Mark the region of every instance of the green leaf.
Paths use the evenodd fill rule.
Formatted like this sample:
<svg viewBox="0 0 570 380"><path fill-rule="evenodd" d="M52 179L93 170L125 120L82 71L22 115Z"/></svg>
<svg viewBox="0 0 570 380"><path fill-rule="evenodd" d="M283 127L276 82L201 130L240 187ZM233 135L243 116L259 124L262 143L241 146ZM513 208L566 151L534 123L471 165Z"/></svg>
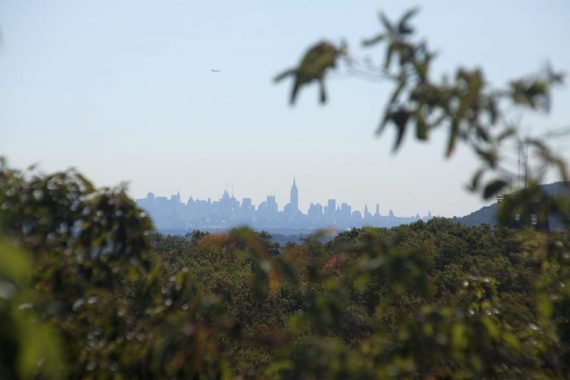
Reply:
<svg viewBox="0 0 570 380"><path fill-rule="evenodd" d="M291 75L293 75L297 72L296 71L295 69L290 69L281 73L274 77L274 82L278 82L282 80Z"/></svg>
<svg viewBox="0 0 570 380"><path fill-rule="evenodd" d="M2 238L0 241L0 261L3 265L0 265L0 280L3 278L8 280L17 284L25 283L31 276L31 263L27 255L16 247L6 241Z"/></svg>
<svg viewBox="0 0 570 380"><path fill-rule="evenodd" d="M507 129L497 136L497 141L501 142L502 141L516 134L516 129L514 128L507 128Z"/></svg>
<svg viewBox="0 0 570 380"><path fill-rule="evenodd" d="M460 323L456 323L458 324L453 325L451 332L451 339L454 350L462 351L468 346L469 342L466 332L466 328L464 324Z"/></svg>
<svg viewBox="0 0 570 380"><path fill-rule="evenodd" d="M490 138L486 128L483 127L479 125L478 125L474 128L476 128L476 131L479 138L486 142L489 142Z"/></svg>
<svg viewBox="0 0 570 380"><path fill-rule="evenodd" d="M446 156L449 157L451 156L455 148L459 130L459 123L455 120L453 120L451 124L451 128L446 152Z"/></svg>
<svg viewBox="0 0 570 380"><path fill-rule="evenodd" d="M366 39L362 41L362 45L366 47L372 46L380 42L386 38L386 36L385 34L382 34L378 35L369 39Z"/></svg>
<svg viewBox="0 0 570 380"><path fill-rule="evenodd" d="M475 191L478 189L480 181L485 171L485 169L480 169L476 171L476 172L473 176L471 182L471 186L470 184L469 188L471 191Z"/></svg>
<svg viewBox="0 0 570 380"><path fill-rule="evenodd" d="M428 128L426 123L423 117L423 114L419 111L418 110L415 114L416 124L416 136L418 140L422 140L423 141L427 140L428 134Z"/></svg>
<svg viewBox="0 0 570 380"><path fill-rule="evenodd" d="M398 31L402 34L409 34L413 33L413 28L408 25L408 21L413 17L419 12L419 8L415 7L407 11L402 17L399 22L398 27Z"/></svg>
<svg viewBox="0 0 570 380"><path fill-rule="evenodd" d="M415 68L416 72L422 81L425 81L427 77L428 69L428 62L419 62L415 59L413 62L414 70Z"/></svg>
<svg viewBox="0 0 570 380"><path fill-rule="evenodd" d="M384 68L387 69L389 68L390 64L392 59L393 53L396 49L396 47L394 43L390 43L386 51L386 55L384 64Z"/></svg>
<svg viewBox="0 0 570 380"><path fill-rule="evenodd" d="M495 168L497 163L497 153L492 149L484 150L478 147L475 147L474 149L481 159L487 163L491 168Z"/></svg>
<svg viewBox="0 0 570 380"><path fill-rule="evenodd" d="M484 199L488 199L490 198L498 193L508 185L509 184L505 181L500 179L497 179L487 184L484 190L483 195Z"/></svg>
<svg viewBox="0 0 570 380"><path fill-rule="evenodd" d="M388 32L393 33L395 32L395 30L393 26L386 16L383 12L380 12L379 14L379 18L384 27Z"/></svg>
<svg viewBox="0 0 570 380"><path fill-rule="evenodd" d="M410 112L404 108L400 108L393 113L390 118L395 125L397 129L397 135L394 147L393 146L393 151L396 151L400 146L403 140L406 130L408 122L410 118Z"/></svg>

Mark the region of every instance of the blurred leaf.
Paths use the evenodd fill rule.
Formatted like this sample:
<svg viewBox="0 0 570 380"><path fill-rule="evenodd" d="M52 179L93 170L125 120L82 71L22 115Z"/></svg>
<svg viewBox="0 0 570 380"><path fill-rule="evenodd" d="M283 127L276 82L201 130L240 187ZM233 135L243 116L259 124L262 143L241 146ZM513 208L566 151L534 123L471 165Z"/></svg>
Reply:
<svg viewBox="0 0 570 380"><path fill-rule="evenodd" d="M492 168L495 168L497 163L497 156L496 152L492 149L485 150L478 147L477 148L476 146L475 151L480 158L487 164Z"/></svg>
<svg viewBox="0 0 570 380"><path fill-rule="evenodd" d="M479 188L479 184L481 179L485 172L485 170L483 169L478 169L473 176L469 188L471 191L475 191Z"/></svg>
<svg viewBox="0 0 570 380"><path fill-rule="evenodd" d="M326 100L326 94L324 86L324 81L327 71L336 67L338 58L346 54L346 47L342 46L338 48L328 41L321 41L308 49L302 58L297 68L287 70L275 77L274 81L278 82L289 76L294 76L294 82L290 97L290 104L294 105L298 93L303 86L316 81L320 86L320 100L323 104Z"/></svg>
<svg viewBox="0 0 570 380"><path fill-rule="evenodd" d="M386 53L384 64L384 69L388 69L390 66L392 60L393 54L396 50L396 47L394 43L390 43L387 48Z"/></svg>
<svg viewBox="0 0 570 380"><path fill-rule="evenodd" d="M395 33L395 29L391 23L383 12L380 12L378 15L380 21L385 29L390 33Z"/></svg>
<svg viewBox="0 0 570 380"><path fill-rule="evenodd" d="M386 35L384 34L380 34L376 36L369 39L366 39L362 41L362 45L366 47L369 47L375 45L380 42L384 40L386 37Z"/></svg>
<svg viewBox="0 0 570 380"><path fill-rule="evenodd" d="M459 132L459 122L455 119L451 121L450 130L448 141L446 153L446 156L449 157L453 154L457 140Z"/></svg>
<svg viewBox="0 0 570 380"><path fill-rule="evenodd" d="M488 199L495 195L505 188L508 184L505 180L497 179L487 184L483 192L483 195L484 199Z"/></svg>
<svg viewBox="0 0 570 380"><path fill-rule="evenodd" d="M290 69L292 70L286 70L283 72L274 77L274 82L279 82L289 76L294 75L295 75L296 71L297 70Z"/></svg>
<svg viewBox="0 0 570 380"><path fill-rule="evenodd" d="M413 29L408 23L419 11L419 10L418 6L407 11L402 17L399 22L398 27L398 31L402 34L409 34L413 33Z"/></svg>
<svg viewBox="0 0 570 380"><path fill-rule="evenodd" d="M414 115L415 116L416 124L416 136L418 140L423 140L423 141L427 140L428 134L428 128L426 123L423 117L423 115L420 111L416 111Z"/></svg>
<svg viewBox="0 0 570 380"><path fill-rule="evenodd" d="M2 238L0 238L0 263L5 263L0 266L0 279L8 280L17 284L26 283L31 277L32 272L31 267L31 263L26 254L12 245Z"/></svg>
<svg viewBox="0 0 570 380"><path fill-rule="evenodd" d="M400 108L393 113L392 112L390 119L394 124L396 126L397 132L396 140L393 149L394 152L399 148L403 140L406 130L411 114L406 108Z"/></svg>
<svg viewBox="0 0 570 380"><path fill-rule="evenodd" d="M507 129L497 136L497 141L501 142L502 141L512 136L516 135L516 129L512 128L507 128Z"/></svg>

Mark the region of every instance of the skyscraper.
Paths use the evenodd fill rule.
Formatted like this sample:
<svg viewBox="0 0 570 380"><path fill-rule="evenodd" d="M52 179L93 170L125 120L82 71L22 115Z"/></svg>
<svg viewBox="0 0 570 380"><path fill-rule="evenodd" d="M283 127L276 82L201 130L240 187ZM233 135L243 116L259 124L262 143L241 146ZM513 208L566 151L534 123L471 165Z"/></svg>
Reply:
<svg viewBox="0 0 570 380"><path fill-rule="evenodd" d="M292 214L296 214L300 211L299 210L298 189L297 188L295 179L294 179L290 194L290 211Z"/></svg>

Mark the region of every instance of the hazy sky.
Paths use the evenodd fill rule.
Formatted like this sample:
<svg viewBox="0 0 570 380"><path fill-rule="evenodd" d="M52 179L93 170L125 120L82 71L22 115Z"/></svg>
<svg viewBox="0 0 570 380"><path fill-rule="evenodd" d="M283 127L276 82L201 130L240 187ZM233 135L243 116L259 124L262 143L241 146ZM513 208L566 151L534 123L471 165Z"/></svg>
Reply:
<svg viewBox="0 0 570 380"><path fill-rule="evenodd" d="M37 162L45 172L76 167L100 185L114 185L128 180L132 196L140 197L151 191L161 195L180 191L183 197L219 198L227 182L237 197L251 196L256 204L268 194L275 194L281 208L286 202L292 178L296 176L303 210L312 202L334 197L359 209L379 203L382 214L393 208L397 215L425 214L428 210L437 215L462 215L480 206L481 200L463 190L477 161L463 149L450 160L443 159L444 135L436 134L429 145L407 141L399 154L391 155L392 131L378 138L374 134L390 85L339 76L329 83L329 105L319 107L315 87L302 93L295 109L287 105L290 83L274 85L271 80L276 73L295 64L306 48L324 37L336 42L344 38L358 51L361 39L379 31L376 11L380 10L395 18L419 1L311 0L268 1L210 0L96 0L40 1L0 0L0 132L0 154L6 156L12 166L24 167ZM441 53L435 67L442 72L460 65L483 67L492 83L502 86L509 78L535 72L549 60L557 68L570 73L570 4L569 0L434 1L421 1L422 11L415 21L419 31ZM570 124L570 88L556 90L551 118L536 120L536 129ZM360 53L380 55L380 49ZM219 68L221 73L212 73L210 68Z"/></svg>

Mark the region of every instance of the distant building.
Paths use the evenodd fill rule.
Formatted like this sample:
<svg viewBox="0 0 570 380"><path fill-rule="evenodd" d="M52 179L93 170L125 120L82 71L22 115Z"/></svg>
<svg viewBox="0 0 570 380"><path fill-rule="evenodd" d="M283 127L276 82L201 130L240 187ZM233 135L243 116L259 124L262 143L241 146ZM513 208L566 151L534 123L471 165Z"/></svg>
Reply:
<svg viewBox="0 0 570 380"><path fill-rule="evenodd" d="M372 216L369 212L367 205L365 203L364 212L364 219L368 221L369 220L373 217Z"/></svg>
<svg viewBox="0 0 570 380"><path fill-rule="evenodd" d="M291 209L292 213L296 213L295 214L299 212L299 201L298 190L297 188L295 179L294 178L293 184L291 188L290 195L290 201Z"/></svg>
<svg viewBox="0 0 570 380"><path fill-rule="evenodd" d="M250 198L243 198L242 201L242 208L245 209L249 210L254 208L252 204L252 199Z"/></svg>
<svg viewBox="0 0 570 380"><path fill-rule="evenodd" d="M284 213L290 221L297 218L300 213L299 206L299 194L295 179L294 178L290 193L290 202L286 205L284 209Z"/></svg>
<svg viewBox="0 0 570 380"><path fill-rule="evenodd" d="M321 223L323 219L323 209L322 205L318 204L311 203L308 212L308 218L311 225L316 225Z"/></svg>
<svg viewBox="0 0 570 380"><path fill-rule="evenodd" d="M225 229L241 225L248 225L254 228L272 231L289 231L294 230L308 232L318 229L331 227L339 229L345 229L364 226L389 227L401 224L414 222L420 219L419 215L407 217L397 217L391 209L388 216L381 216L379 205L376 204L375 214L371 215L366 204L362 213L354 209L347 203L341 203L339 208L336 199L328 199L326 206L316 203L311 203L306 215L299 208L299 190L296 184L296 179L292 180L289 201L282 211L280 212L275 195L268 195L265 200L256 207L253 203L251 198L243 198L240 202L226 190L218 200L200 200L189 197L187 203L182 203L179 191L169 198L148 193L146 198L137 200L137 204L142 208L147 211L159 230L168 231L172 230L187 231L196 229L205 230L216 230ZM429 212L427 218L432 218Z"/></svg>
<svg viewBox="0 0 570 380"><path fill-rule="evenodd" d="M171 201L175 203L183 203L181 202L180 191L179 193L178 191L176 195L172 195L171 197Z"/></svg>

